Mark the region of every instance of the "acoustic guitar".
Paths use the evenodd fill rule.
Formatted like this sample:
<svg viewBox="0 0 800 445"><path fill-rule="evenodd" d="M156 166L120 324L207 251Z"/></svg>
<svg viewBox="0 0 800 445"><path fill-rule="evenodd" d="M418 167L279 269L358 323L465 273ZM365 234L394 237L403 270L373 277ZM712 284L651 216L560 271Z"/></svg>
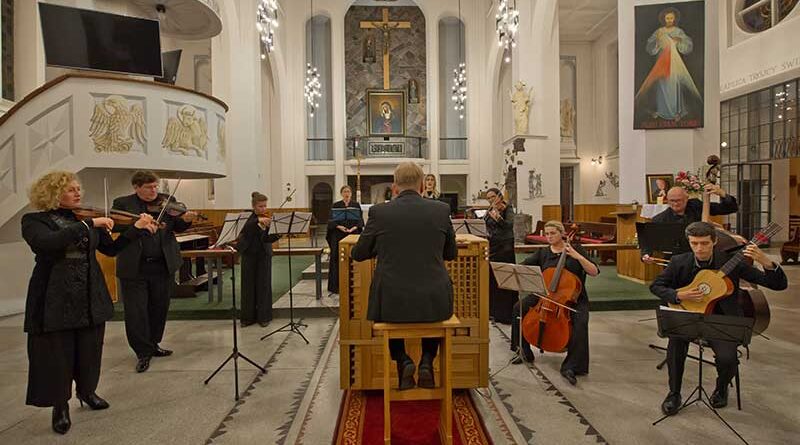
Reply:
<svg viewBox="0 0 800 445"><path fill-rule="evenodd" d="M718 270L705 269L700 271L689 285L678 289L680 291L698 288L703 295L703 299L696 301L682 301L678 304L668 304L671 308L684 310L692 312L708 314L712 312L717 301L730 295L734 289L733 283L728 276L745 258L742 248ZM781 226L773 222L753 236L749 244L761 245L766 244L771 237L781 230Z"/></svg>

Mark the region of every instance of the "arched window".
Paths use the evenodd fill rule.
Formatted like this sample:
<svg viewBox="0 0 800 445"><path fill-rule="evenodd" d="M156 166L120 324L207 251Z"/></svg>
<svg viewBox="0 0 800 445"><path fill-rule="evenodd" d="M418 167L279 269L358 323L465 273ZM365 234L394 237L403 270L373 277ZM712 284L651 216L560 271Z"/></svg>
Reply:
<svg viewBox="0 0 800 445"><path fill-rule="evenodd" d="M800 1L800 0L740 0L736 1L735 17L737 25L744 31L752 33L756 33L764 31L776 25L786 18L794 9Z"/></svg>
<svg viewBox="0 0 800 445"><path fill-rule="evenodd" d="M316 68L320 78L322 96L318 100L319 106L312 115L306 108L307 124L307 160L333 160L333 140L331 90L331 23L328 17L316 15L306 22L306 62Z"/></svg>
<svg viewBox="0 0 800 445"><path fill-rule="evenodd" d="M452 98L453 94L454 72L465 59L464 24L456 17L446 17L439 21L439 99L440 119L440 159L467 159L467 142L466 119L463 111L456 110Z"/></svg>

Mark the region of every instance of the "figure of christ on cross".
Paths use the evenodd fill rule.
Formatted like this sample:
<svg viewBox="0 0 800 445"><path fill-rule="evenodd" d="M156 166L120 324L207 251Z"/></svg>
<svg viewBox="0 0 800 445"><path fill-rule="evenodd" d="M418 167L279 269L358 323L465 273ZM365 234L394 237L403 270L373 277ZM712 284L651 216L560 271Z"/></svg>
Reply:
<svg viewBox="0 0 800 445"><path fill-rule="evenodd" d="M383 89L390 89L389 64L389 46L390 30L395 29L411 29L411 23L406 21L389 21L389 9L385 7L382 10L382 21L377 22L373 21L360 21L360 29L380 29L383 34Z"/></svg>

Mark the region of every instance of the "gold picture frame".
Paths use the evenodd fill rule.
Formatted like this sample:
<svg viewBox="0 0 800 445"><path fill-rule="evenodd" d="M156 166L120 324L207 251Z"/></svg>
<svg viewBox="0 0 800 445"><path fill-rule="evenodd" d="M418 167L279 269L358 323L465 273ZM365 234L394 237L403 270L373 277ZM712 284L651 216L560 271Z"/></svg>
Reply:
<svg viewBox="0 0 800 445"><path fill-rule="evenodd" d="M382 137L401 136L405 136L406 120L406 94L405 90L387 90L369 89L367 92L367 116L368 132L370 136Z"/></svg>

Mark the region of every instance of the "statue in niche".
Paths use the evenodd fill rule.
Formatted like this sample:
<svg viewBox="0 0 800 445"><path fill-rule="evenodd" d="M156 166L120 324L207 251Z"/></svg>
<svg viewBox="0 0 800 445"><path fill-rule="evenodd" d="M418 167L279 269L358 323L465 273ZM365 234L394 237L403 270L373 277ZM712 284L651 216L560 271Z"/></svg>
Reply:
<svg viewBox="0 0 800 445"><path fill-rule="evenodd" d="M375 40L374 33L370 31L366 33L366 37L364 39L362 43L362 63L375 63L376 59L375 54Z"/></svg>
<svg viewBox="0 0 800 445"><path fill-rule="evenodd" d="M575 127L575 110L569 97L562 100L560 108L560 133L562 142L570 142L574 141Z"/></svg>
<svg viewBox="0 0 800 445"><path fill-rule="evenodd" d="M511 100L515 125L515 134L519 135L528 133L529 125L529 109L532 99L532 88L528 88L524 81L518 81L514 86L513 91L509 91L509 95Z"/></svg>
<svg viewBox="0 0 800 445"><path fill-rule="evenodd" d="M415 79L410 79L408 82L408 103L419 103L419 99L418 84Z"/></svg>

